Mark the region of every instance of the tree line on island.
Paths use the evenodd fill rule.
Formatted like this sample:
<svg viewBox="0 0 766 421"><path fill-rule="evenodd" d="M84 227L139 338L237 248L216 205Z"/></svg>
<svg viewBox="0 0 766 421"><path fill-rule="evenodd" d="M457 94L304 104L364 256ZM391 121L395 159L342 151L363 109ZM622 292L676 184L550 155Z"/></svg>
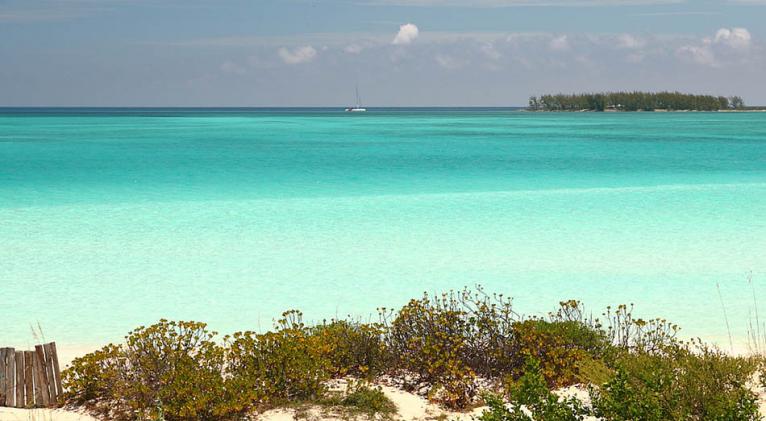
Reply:
<svg viewBox="0 0 766 421"><path fill-rule="evenodd" d="M605 93L561 94L534 96L530 97L528 110L533 111L675 111L683 110L697 111L741 110L746 108L743 99L738 96L725 97L721 96L686 94L678 92L607 92Z"/></svg>

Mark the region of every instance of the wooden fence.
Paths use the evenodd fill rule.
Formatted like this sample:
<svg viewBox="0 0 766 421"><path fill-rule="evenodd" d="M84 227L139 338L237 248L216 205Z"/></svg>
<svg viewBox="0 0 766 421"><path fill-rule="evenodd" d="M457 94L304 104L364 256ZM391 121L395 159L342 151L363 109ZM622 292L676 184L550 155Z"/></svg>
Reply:
<svg viewBox="0 0 766 421"><path fill-rule="evenodd" d="M62 391L60 372L55 343L51 342L43 345L36 345L34 351L17 351L12 348L0 348L0 406L23 408L56 406Z"/></svg>

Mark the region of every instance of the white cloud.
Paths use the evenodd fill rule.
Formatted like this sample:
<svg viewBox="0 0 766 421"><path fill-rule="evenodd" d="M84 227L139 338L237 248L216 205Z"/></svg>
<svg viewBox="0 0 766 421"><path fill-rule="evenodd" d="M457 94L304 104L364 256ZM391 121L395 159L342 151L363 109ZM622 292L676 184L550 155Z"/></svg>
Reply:
<svg viewBox="0 0 766 421"><path fill-rule="evenodd" d="M548 44L550 49L558 51L562 51L567 50L570 48L568 36L566 35L562 35L552 39Z"/></svg>
<svg viewBox="0 0 766 421"><path fill-rule="evenodd" d="M721 28L716 33L713 42L726 45L732 48L739 49L749 48L751 40L751 35L747 29L743 28Z"/></svg>
<svg viewBox="0 0 766 421"><path fill-rule="evenodd" d="M501 53L498 52L493 43L486 43L480 47L480 50L484 55L492 60L498 60L502 57Z"/></svg>
<svg viewBox="0 0 766 421"><path fill-rule="evenodd" d="M638 49L642 48L646 45L645 41L632 35L628 34L622 34L618 36L616 44L618 48L627 49Z"/></svg>
<svg viewBox="0 0 766 421"><path fill-rule="evenodd" d="M315 59L317 55L317 51L311 46L301 46L303 47L298 47L292 50L283 47L278 50L278 54L283 61L287 64L298 64L310 62Z"/></svg>
<svg viewBox="0 0 766 421"><path fill-rule="evenodd" d="M398 45L403 45L412 43L419 35L419 30L417 26L411 23L406 23L408 24L401 25L397 34L393 40L391 44Z"/></svg>
<svg viewBox="0 0 766 421"><path fill-rule="evenodd" d="M452 70L461 68L466 64L465 61L448 55L442 54L437 54L435 57L435 61L443 68Z"/></svg>
<svg viewBox="0 0 766 421"><path fill-rule="evenodd" d="M682 46L677 51L677 55L683 58L688 58L699 64L714 66L716 65L716 61L715 56L711 49L707 46Z"/></svg>
<svg viewBox="0 0 766 421"><path fill-rule="evenodd" d="M353 44L349 45L344 48L344 52L348 53L349 54L360 54L364 49L363 47L357 44Z"/></svg>
<svg viewBox="0 0 766 421"><path fill-rule="evenodd" d="M701 42L695 45L684 45L677 50L677 55L686 58L690 58L697 63L717 67L727 64L738 63L742 63L748 60L748 52L752 38L750 32L744 28L720 28L712 38L708 37L702 39Z"/></svg>
<svg viewBox="0 0 766 421"><path fill-rule="evenodd" d="M230 61L226 61L220 65L220 70L224 73L229 74L233 74L242 75L246 73L246 68L234 62Z"/></svg>

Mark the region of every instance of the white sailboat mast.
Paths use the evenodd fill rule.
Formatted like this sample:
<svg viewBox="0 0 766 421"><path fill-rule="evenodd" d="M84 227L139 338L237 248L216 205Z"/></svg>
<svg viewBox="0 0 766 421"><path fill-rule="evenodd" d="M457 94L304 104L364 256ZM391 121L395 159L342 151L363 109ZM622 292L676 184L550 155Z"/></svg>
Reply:
<svg viewBox="0 0 766 421"><path fill-rule="evenodd" d="M356 88L356 108L361 108L361 102L359 94L358 85L358 83L355 88Z"/></svg>

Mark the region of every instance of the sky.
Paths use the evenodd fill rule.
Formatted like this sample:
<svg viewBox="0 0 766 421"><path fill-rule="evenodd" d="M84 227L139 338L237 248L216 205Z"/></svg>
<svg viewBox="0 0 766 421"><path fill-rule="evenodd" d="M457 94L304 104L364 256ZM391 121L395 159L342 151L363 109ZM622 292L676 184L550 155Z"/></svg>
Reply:
<svg viewBox="0 0 766 421"><path fill-rule="evenodd" d="M525 106L529 96L548 93L623 90L664 90L742 96L749 105L766 105L766 0L0 0L0 106L353 106L354 88L358 85L364 106Z"/></svg>

